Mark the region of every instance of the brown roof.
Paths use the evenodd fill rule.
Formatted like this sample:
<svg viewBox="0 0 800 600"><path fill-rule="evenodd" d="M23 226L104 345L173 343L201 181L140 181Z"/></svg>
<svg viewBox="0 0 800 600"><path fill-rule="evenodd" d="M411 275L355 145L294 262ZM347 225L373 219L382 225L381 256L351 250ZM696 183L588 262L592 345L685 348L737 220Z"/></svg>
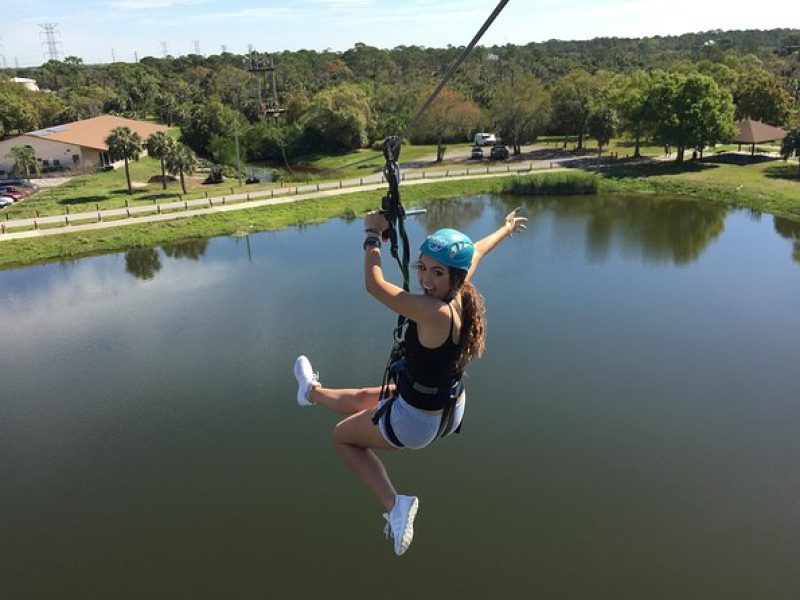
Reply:
<svg viewBox="0 0 800 600"><path fill-rule="evenodd" d="M149 122L108 115L102 115L96 117L64 124L24 134L28 136L33 136L49 140L62 142L78 146L104 151L109 150L105 140L114 128L122 126L127 127L138 134L144 140L153 133L160 131L167 131L169 127Z"/></svg>
<svg viewBox="0 0 800 600"><path fill-rule="evenodd" d="M774 127L758 121L747 119L736 123L739 133L732 141L738 143L754 144L777 140L782 140L786 135L786 131L778 127Z"/></svg>

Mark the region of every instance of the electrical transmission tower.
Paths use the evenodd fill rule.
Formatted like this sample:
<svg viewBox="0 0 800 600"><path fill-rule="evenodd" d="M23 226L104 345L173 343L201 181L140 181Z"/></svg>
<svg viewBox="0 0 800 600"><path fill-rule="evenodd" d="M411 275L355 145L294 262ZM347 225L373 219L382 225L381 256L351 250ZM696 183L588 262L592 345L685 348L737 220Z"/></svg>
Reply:
<svg viewBox="0 0 800 600"><path fill-rule="evenodd" d="M63 53L61 42L58 39L60 32L56 31L57 23L47 23L38 25L44 30L40 33L40 37L45 36L42 45L45 49L44 56L49 60L53 60L58 61Z"/></svg>
<svg viewBox="0 0 800 600"><path fill-rule="evenodd" d="M169 51L168 42L166 41L161 41L160 44L161 49L162 57L165 58L169 55Z"/></svg>
<svg viewBox="0 0 800 600"><path fill-rule="evenodd" d="M222 45L221 48L221 53L223 54L227 53L227 47L226 45Z"/></svg>
<svg viewBox="0 0 800 600"><path fill-rule="evenodd" d="M194 54L199 55L201 54L200 49L200 40L193 40L194 52Z"/></svg>
<svg viewBox="0 0 800 600"><path fill-rule="evenodd" d="M112 47L111 49L112 63L116 63L115 49Z"/></svg>
<svg viewBox="0 0 800 600"><path fill-rule="evenodd" d="M254 97L259 103L264 114L276 120L286 110L280 107L278 100L274 63L272 57L268 55L265 60L261 58L253 51L250 52L248 70L254 77ZM264 89L263 93L261 85L263 73ZM271 86L271 95L266 91Z"/></svg>
<svg viewBox="0 0 800 600"><path fill-rule="evenodd" d="M6 59L4 52L4 48L1 42L0 45L0 66L4 72L7 68L7 64ZM0 36L0 40L2 40L2 36Z"/></svg>

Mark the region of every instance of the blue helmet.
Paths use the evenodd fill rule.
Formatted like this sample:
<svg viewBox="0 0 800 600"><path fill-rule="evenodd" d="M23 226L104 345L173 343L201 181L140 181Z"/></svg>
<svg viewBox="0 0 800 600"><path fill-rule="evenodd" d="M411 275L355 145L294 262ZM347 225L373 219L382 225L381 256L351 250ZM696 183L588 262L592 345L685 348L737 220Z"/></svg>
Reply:
<svg viewBox="0 0 800 600"><path fill-rule="evenodd" d="M448 267L469 271L474 253L474 244L468 236L454 229L439 229L428 236L420 247L420 252L429 256Z"/></svg>

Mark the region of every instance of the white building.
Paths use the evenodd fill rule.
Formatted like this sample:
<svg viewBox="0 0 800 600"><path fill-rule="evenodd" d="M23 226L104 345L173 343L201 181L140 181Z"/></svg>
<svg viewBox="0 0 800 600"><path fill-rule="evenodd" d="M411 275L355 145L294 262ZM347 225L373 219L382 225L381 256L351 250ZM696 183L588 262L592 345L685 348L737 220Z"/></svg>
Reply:
<svg viewBox="0 0 800 600"><path fill-rule="evenodd" d="M15 77L11 79L14 82L23 85L27 89L31 91L36 92L41 91L35 79Z"/></svg>
<svg viewBox="0 0 800 600"><path fill-rule="evenodd" d="M139 134L143 141L153 133L160 131L166 132L168 127L154 123L108 115L102 115L97 117L73 122L23 134L0 142L0 176L10 173L15 162L10 156L11 147L31 145L42 168L59 168L116 166L122 162L113 163L110 159L105 141L114 128L124 126Z"/></svg>

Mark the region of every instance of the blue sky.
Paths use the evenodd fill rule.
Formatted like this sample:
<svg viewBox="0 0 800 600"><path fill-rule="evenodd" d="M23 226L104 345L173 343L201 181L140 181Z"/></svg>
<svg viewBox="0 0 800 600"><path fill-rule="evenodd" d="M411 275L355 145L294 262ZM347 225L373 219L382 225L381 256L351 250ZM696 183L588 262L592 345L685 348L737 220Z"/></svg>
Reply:
<svg viewBox="0 0 800 600"><path fill-rule="evenodd" d="M63 54L82 57L86 63L111 62L112 49L117 60L132 61L135 56L162 56L161 42L166 42L170 55L191 54L198 39L202 54L219 53L224 44L230 52L243 53L251 43L258 51L277 51L287 49L344 50L359 42L385 48L403 45L438 47L466 44L496 4L496 0L129 0L86 0L77 3L64 0L3 0L0 9L3 25L0 29L0 44L8 66L41 64L44 59L40 23L56 23ZM753 5L739 0L511 0L482 43L516 44L553 39L588 39L601 36L636 37L725 29L800 27L800 11L793 0L771 0L764 11L753 11Z"/></svg>

